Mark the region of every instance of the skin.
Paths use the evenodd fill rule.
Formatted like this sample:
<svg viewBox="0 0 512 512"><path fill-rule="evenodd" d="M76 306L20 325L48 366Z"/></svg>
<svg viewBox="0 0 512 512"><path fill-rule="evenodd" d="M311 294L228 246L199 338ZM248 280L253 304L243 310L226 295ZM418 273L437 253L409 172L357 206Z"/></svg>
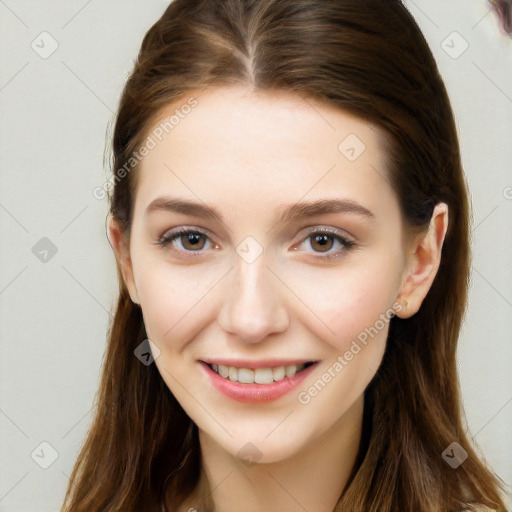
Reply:
<svg viewBox="0 0 512 512"><path fill-rule="evenodd" d="M148 337L161 351L155 362L164 381L199 429L202 458L201 485L208 481L217 512L229 512L282 510L332 511L353 467L361 435L364 391L382 361L389 326L388 322L308 404L298 402L298 393L308 390L366 328L375 325L380 315L394 310L402 319L416 314L436 275L448 221L447 204L437 204L428 232L414 237L405 229L396 195L386 179L385 156L379 129L343 111L287 93L261 93L239 86L196 92L197 106L142 160L135 198L133 223L129 240L125 238L113 218L108 217L108 235L132 299L141 306ZM242 404L219 393L199 369L199 359L217 357L258 359L293 358L321 361L313 373L295 390L274 401L260 404ZM323 198L351 199L374 213L372 220L351 212L326 213L281 225L279 218L283 206ZM225 222L166 211L145 212L150 202L165 195L194 200L217 207ZM162 235L179 225L208 232L193 248L182 235L165 248L155 244ZM314 242L316 228L340 229L355 245L347 250L334 236L323 246ZM352 162L337 147L350 134L356 134L367 149ZM250 235L264 251L250 264L235 249ZM249 443L257 448L257 464L248 464L237 452ZM180 510L203 507L199 486ZM167 106L161 117L172 114L184 101ZM330 261L323 259L328 254L341 256Z"/></svg>

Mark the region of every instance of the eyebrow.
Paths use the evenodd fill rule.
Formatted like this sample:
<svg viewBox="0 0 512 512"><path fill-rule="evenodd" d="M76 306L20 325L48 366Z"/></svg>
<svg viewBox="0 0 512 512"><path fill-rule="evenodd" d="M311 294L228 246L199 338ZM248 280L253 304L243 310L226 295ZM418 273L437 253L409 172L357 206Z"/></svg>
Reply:
<svg viewBox="0 0 512 512"><path fill-rule="evenodd" d="M376 219L374 213L365 207L351 200L345 199L322 199L311 202L302 202L290 205L279 205L282 212L280 219L281 223L290 222L323 214L336 213L349 213L358 215L370 220ZM222 222L224 222L223 216L213 206L187 199L167 197L161 197L152 201L146 209L145 215L158 211L164 211L180 213L201 218L210 219L218 218Z"/></svg>

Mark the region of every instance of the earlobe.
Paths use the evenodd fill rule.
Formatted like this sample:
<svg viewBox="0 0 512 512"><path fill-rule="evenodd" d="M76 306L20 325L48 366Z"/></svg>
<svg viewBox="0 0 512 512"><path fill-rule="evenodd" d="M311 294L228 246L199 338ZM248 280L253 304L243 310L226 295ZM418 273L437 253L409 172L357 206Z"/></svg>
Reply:
<svg viewBox="0 0 512 512"><path fill-rule="evenodd" d="M420 308L422 303L429 291L439 268L443 245L449 222L448 207L445 203L438 203L434 209L428 230L414 241L407 257L407 271L402 282L400 292L396 300L402 304L402 308L396 314L401 318L408 318L414 315Z"/></svg>
<svg viewBox="0 0 512 512"><path fill-rule="evenodd" d="M131 298L135 304L139 304L138 296L133 273L132 263L125 237L118 223L110 212L106 220L106 229L107 237L116 257L116 260L120 268L125 283Z"/></svg>

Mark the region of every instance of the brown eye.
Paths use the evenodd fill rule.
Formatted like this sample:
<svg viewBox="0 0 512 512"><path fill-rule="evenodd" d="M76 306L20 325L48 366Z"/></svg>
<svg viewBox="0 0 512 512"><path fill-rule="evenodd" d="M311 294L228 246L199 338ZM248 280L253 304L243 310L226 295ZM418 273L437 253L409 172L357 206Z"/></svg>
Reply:
<svg viewBox="0 0 512 512"><path fill-rule="evenodd" d="M327 234L318 234L312 237L311 245L314 249L320 252L327 252L332 248L333 244L334 236Z"/></svg>
<svg viewBox="0 0 512 512"><path fill-rule="evenodd" d="M205 237L200 233L190 232L187 234L183 234L179 237L181 241L183 247L187 250L202 250L205 244L204 243ZM204 241L201 244L201 238Z"/></svg>
<svg viewBox="0 0 512 512"><path fill-rule="evenodd" d="M200 231L183 228L180 228L166 233L158 240L157 244L164 248L171 246L174 251L184 253L190 253L194 254L195 251L201 251L206 248L206 241L210 239L206 234Z"/></svg>
<svg viewBox="0 0 512 512"><path fill-rule="evenodd" d="M306 243L309 239L309 246L317 255L317 259L328 260L340 257L344 255L356 245L355 242L349 240L344 236L344 232L340 230L315 229L317 230L311 232L303 241L301 245ZM336 244L338 244L338 248L336 251ZM306 252L311 252L310 250L306 250Z"/></svg>

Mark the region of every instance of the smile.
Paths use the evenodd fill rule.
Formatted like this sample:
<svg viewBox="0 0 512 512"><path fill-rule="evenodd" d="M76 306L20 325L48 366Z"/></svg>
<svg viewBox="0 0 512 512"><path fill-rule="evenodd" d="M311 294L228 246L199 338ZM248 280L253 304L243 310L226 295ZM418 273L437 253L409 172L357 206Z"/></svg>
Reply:
<svg viewBox="0 0 512 512"><path fill-rule="evenodd" d="M280 381L286 378L291 378L296 374L301 372L306 368L315 363L310 362L309 363L295 364L284 366L257 368L256 369L223 365L219 364L208 365L214 371L222 377L238 383L247 384L269 384Z"/></svg>
<svg viewBox="0 0 512 512"><path fill-rule="evenodd" d="M271 362L265 362L265 367L262 362L252 364L257 368L251 368L247 366L235 366L213 362L199 361L199 367L204 374L208 382L219 392L223 395L238 402L251 403L259 403L277 400L298 387L315 369L320 361L300 362L293 364L267 366Z"/></svg>

